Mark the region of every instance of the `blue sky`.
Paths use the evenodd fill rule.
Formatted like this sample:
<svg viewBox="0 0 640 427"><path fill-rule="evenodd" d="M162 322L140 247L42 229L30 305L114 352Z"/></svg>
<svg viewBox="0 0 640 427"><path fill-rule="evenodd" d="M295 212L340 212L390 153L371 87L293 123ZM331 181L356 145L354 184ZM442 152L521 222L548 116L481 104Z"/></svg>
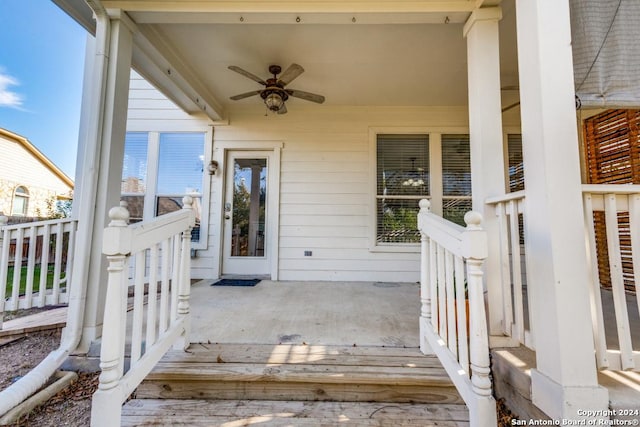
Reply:
<svg viewBox="0 0 640 427"><path fill-rule="evenodd" d="M86 31L49 0L0 0L0 127L4 128L27 138L73 180L75 168L85 50Z"/></svg>

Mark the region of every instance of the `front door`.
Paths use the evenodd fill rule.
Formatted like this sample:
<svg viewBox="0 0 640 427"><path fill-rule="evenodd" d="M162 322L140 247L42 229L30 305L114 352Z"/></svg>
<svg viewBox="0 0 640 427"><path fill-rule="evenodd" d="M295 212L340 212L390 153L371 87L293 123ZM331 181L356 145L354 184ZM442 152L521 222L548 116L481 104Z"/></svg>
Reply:
<svg viewBox="0 0 640 427"><path fill-rule="evenodd" d="M272 153L259 151L228 151L226 183L224 206L224 228L222 274L227 275L236 275L263 276L271 274L270 261L272 256L270 243L274 237L272 227L274 211L270 203L272 187L269 183L272 173L271 166Z"/></svg>

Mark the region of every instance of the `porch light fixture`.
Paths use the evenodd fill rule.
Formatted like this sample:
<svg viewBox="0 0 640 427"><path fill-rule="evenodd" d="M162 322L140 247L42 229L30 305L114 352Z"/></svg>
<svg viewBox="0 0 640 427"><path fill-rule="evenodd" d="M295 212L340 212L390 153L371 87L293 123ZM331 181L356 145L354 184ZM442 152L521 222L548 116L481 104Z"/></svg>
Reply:
<svg viewBox="0 0 640 427"><path fill-rule="evenodd" d="M265 104L269 110L276 112L279 111L282 106L283 106L284 102L283 98L278 93L274 92L271 92L265 99Z"/></svg>
<svg viewBox="0 0 640 427"><path fill-rule="evenodd" d="M215 175L219 167L219 163L217 161L213 160L211 160L208 165L207 168L208 171L210 175Z"/></svg>

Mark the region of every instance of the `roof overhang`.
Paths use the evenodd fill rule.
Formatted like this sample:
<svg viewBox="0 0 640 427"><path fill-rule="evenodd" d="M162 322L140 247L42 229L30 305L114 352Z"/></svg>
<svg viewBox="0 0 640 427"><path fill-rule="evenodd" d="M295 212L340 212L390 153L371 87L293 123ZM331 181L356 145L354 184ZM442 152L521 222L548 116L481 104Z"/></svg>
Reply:
<svg viewBox="0 0 640 427"><path fill-rule="evenodd" d="M129 20L134 30L133 68L181 108L191 114L205 114L214 122L224 122L230 109L260 106L255 98L231 101L230 96L260 88L256 84L229 70L228 65L236 65L266 79L269 64L280 64L283 69L293 62L301 64L307 71L295 82L294 88L325 95L329 106L466 106L466 44L463 34L463 25L475 10L501 4L501 0L353 0L338 1L306 0L297 1L284 0L91 0L105 8L111 16ZM90 31L94 31L92 12L84 0L53 0ZM507 47L509 60L503 62L507 85L517 83L515 52ZM306 108L312 109L317 106L300 100L291 100Z"/></svg>

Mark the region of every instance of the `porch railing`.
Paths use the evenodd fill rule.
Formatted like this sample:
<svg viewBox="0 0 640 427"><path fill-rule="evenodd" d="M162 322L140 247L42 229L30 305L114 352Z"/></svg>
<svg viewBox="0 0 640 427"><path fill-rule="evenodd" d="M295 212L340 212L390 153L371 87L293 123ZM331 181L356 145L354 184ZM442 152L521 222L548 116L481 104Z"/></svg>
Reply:
<svg viewBox="0 0 640 427"><path fill-rule="evenodd" d="M640 371L640 350L633 348L629 309L636 304L640 312L640 185L583 185L584 214L588 237L587 242L591 268L591 303L597 364L600 369L627 370ZM603 307L605 298L612 298L615 315L615 325L611 322L605 322ZM606 330L614 327L617 333L617 342L607 341ZM602 289L605 283L610 290Z"/></svg>
<svg viewBox="0 0 640 427"><path fill-rule="evenodd" d="M0 214L0 329L5 311L64 304L68 302L69 288L72 267L77 221L69 218L7 225L6 218Z"/></svg>
<svg viewBox="0 0 640 427"><path fill-rule="evenodd" d="M420 332L421 350L425 353L433 353L437 355L470 410L471 426L486 427L497 425L495 401L492 396L492 387L490 372L488 337L483 286L483 264L487 254L487 237L480 225L482 218L479 213L469 212L465 215L466 229L430 212L430 202L424 198L420 203L420 211L418 217L418 227L421 234L421 307Z"/></svg>
<svg viewBox="0 0 640 427"><path fill-rule="evenodd" d="M501 271L501 287L503 298L502 314L504 335L535 351L533 330L529 318L530 311L526 279L526 269L523 256L525 239L523 223L524 219L523 214L525 198L525 191L519 191L500 196L487 199L486 203L493 206L498 220L500 248L499 252Z"/></svg>
<svg viewBox="0 0 640 427"><path fill-rule="evenodd" d="M93 396L91 426L119 426L122 405L170 347L186 349L189 343L190 319L190 249L191 231L195 223L191 197L185 196L182 210L158 217L151 221L128 225L129 212L123 206L112 208L109 213L111 222L104 232L103 252L108 258L108 279L100 362L101 372L99 379L99 388ZM129 278L130 265L133 272L133 310L131 318L127 317ZM130 342L129 367L125 367L125 345ZM146 310L144 305L145 292L147 296Z"/></svg>

